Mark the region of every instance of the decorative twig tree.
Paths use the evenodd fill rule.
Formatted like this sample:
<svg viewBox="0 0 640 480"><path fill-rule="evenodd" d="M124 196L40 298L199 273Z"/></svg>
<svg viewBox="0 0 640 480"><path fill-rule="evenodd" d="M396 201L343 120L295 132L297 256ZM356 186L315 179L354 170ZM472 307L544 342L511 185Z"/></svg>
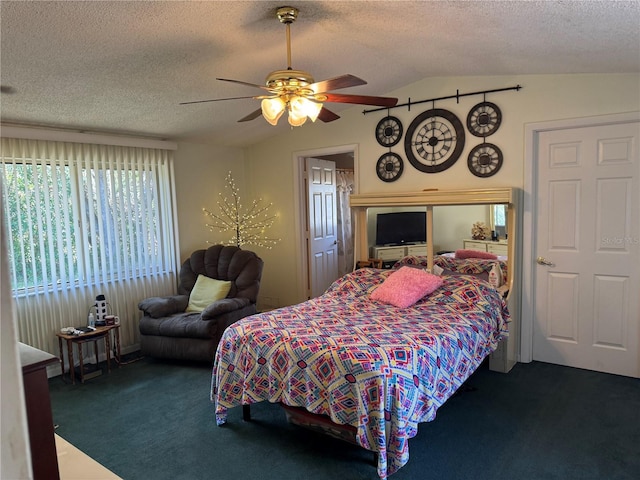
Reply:
<svg viewBox="0 0 640 480"><path fill-rule="evenodd" d="M217 204L219 213L215 213L203 208L204 213L212 220L205 225L212 231L230 232L234 235L221 243L240 247L244 245L253 245L270 249L281 240L266 237L264 232L272 226L277 216L271 215L268 211L272 204L261 205L262 199L253 200L250 207L245 210L240 199L239 191L234 182L230 171L226 178L226 187L230 190L231 198L227 197L220 192Z"/></svg>

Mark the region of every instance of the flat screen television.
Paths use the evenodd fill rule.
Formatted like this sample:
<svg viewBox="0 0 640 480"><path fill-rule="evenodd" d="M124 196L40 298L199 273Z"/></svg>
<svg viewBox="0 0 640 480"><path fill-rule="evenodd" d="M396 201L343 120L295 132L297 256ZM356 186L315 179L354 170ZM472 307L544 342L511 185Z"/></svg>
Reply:
<svg viewBox="0 0 640 480"><path fill-rule="evenodd" d="M422 211L410 211L408 212L397 212L377 214L376 221L376 245L400 245L426 242L426 212Z"/></svg>

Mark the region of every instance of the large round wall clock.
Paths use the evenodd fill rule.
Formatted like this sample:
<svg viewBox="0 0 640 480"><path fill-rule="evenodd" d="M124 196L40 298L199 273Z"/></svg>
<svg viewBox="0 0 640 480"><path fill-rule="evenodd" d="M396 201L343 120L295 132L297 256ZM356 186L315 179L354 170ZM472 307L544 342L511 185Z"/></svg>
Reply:
<svg viewBox="0 0 640 480"><path fill-rule="evenodd" d="M387 116L379 121L376 127L375 134L376 132L376 138L379 144L385 147L390 147L395 145L399 142L403 132L403 128L402 124L398 118L391 116Z"/></svg>
<svg viewBox="0 0 640 480"><path fill-rule="evenodd" d="M496 174L501 167L503 162L503 156L501 151L496 145L489 143L482 143L472 149L468 156L468 168L475 176L485 178Z"/></svg>
<svg viewBox="0 0 640 480"><path fill-rule="evenodd" d="M432 109L422 113L415 118L407 129L405 137L405 152L410 163L418 170L428 173L435 173L443 171L449 168L458 160L464 147L465 135L463 126L459 119L450 111L443 109Z"/></svg>
<svg viewBox="0 0 640 480"><path fill-rule="evenodd" d="M399 178L403 171L403 159L396 153L389 152L382 155L378 160L376 166L376 172L381 181L388 182L393 182Z"/></svg>
<svg viewBox="0 0 640 480"><path fill-rule="evenodd" d="M489 136L496 132L501 123L502 115L498 106L493 103L487 101L476 104L470 111L467 117L467 128L472 135L479 137L484 137Z"/></svg>

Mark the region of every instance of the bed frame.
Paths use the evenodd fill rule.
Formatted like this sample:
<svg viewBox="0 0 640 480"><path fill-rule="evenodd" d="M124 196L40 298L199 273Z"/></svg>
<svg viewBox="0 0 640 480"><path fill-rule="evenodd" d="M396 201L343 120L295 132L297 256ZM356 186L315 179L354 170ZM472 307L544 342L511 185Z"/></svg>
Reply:
<svg viewBox="0 0 640 480"><path fill-rule="evenodd" d="M368 261L367 209L374 207L426 207L426 236L428 268L433 269L434 260L433 241L433 207L440 206L505 204L507 209L508 256L507 261L507 281L504 287L504 293L507 299L512 319L509 338L501 342L499 348L490 357L490 369L506 373L517 363L519 328L519 318L516 314L520 307L517 291L519 287L515 273L516 262L517 228L517 210L519 190L514 188L507 187L503 188L471 189L454 189L450 190L428 189L417 192L374 193L354 194L350 196L350 204L356 217L355 248L355 258L358 263Z"/></svg>
<svg viewBox="0 0 640 480"><path fill-rule="evenodd" d="M428 267L433 268L434 261L433 242L433 207L438 206L492 204L503 204L507 206L507 229L508 239L507 280L504 293L508 301L518 297L513 292L515 285L514 267L516 263L516 202L518 191L512 188L496 188L492 189L457 190L426 190L421 192L405 193L355 194L350 196L350 203L356 215L356 262L363 266L373 266L368 256L367 225L367 209L373 207L426 206L426 230ZM302 408L290 407L282 404L289 422L324 433L357 445L354 427L347 425L339 425L320 415L313 414ZM511 337L502 341L499 348L491 355L489 365L492 370L508 372L515 363L515 356L517 341L517 323L513 314L516 310L510 305L512 320L510 327ZM251 421L250 405L243 405L243 420ZM378 452L373 452L373 465L378 465Z"/></svg>

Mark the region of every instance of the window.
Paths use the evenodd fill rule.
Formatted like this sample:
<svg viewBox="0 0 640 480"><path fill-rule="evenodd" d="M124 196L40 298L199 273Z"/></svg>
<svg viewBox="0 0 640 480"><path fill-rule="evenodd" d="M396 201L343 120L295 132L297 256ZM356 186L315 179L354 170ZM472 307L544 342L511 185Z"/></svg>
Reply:
<svg viewBox="0 0 640 480"><path fill-rule="evenodd" d="M506 205L502 204L491 205L491 229L497 232L500 238L504 238L506 234L506 224L507 226L506 217Z"/></svg>
<svg viewBox="0 0 640 480"><path fill-rule="evenodd" d="M163 246L168 235L163 231L162 212L167 210L163 204L161 171L166 157L160 154L160 159L136 161L137 151L129 151L124 147L92 146L85 150L80 144L66 145L74 154L52 159L61 146L51 142L40 142L36 149L27 149L14 143L23 141L3 139L2 168L10 263L12 267L13 286L15 294L75 287L82 283L112 282L165 270L173 257L165 258ZM76 158L79 150L87 154L89 158ZM26 151L36 154L27 158Z"/></svg>
<svg viewBox="0 0 640 480"><path fill-rule="evenodd" d="M87 311L97 294L107 294L113 311L121 317L136 316L138 302L144 297L174 293L177 263L173 213L173 151L162 149L9 138L1 138L0 176L12 287L16 304L21 341L53 353L43 342L51 342L51 331L70 325L83 325Z"/></svg>

